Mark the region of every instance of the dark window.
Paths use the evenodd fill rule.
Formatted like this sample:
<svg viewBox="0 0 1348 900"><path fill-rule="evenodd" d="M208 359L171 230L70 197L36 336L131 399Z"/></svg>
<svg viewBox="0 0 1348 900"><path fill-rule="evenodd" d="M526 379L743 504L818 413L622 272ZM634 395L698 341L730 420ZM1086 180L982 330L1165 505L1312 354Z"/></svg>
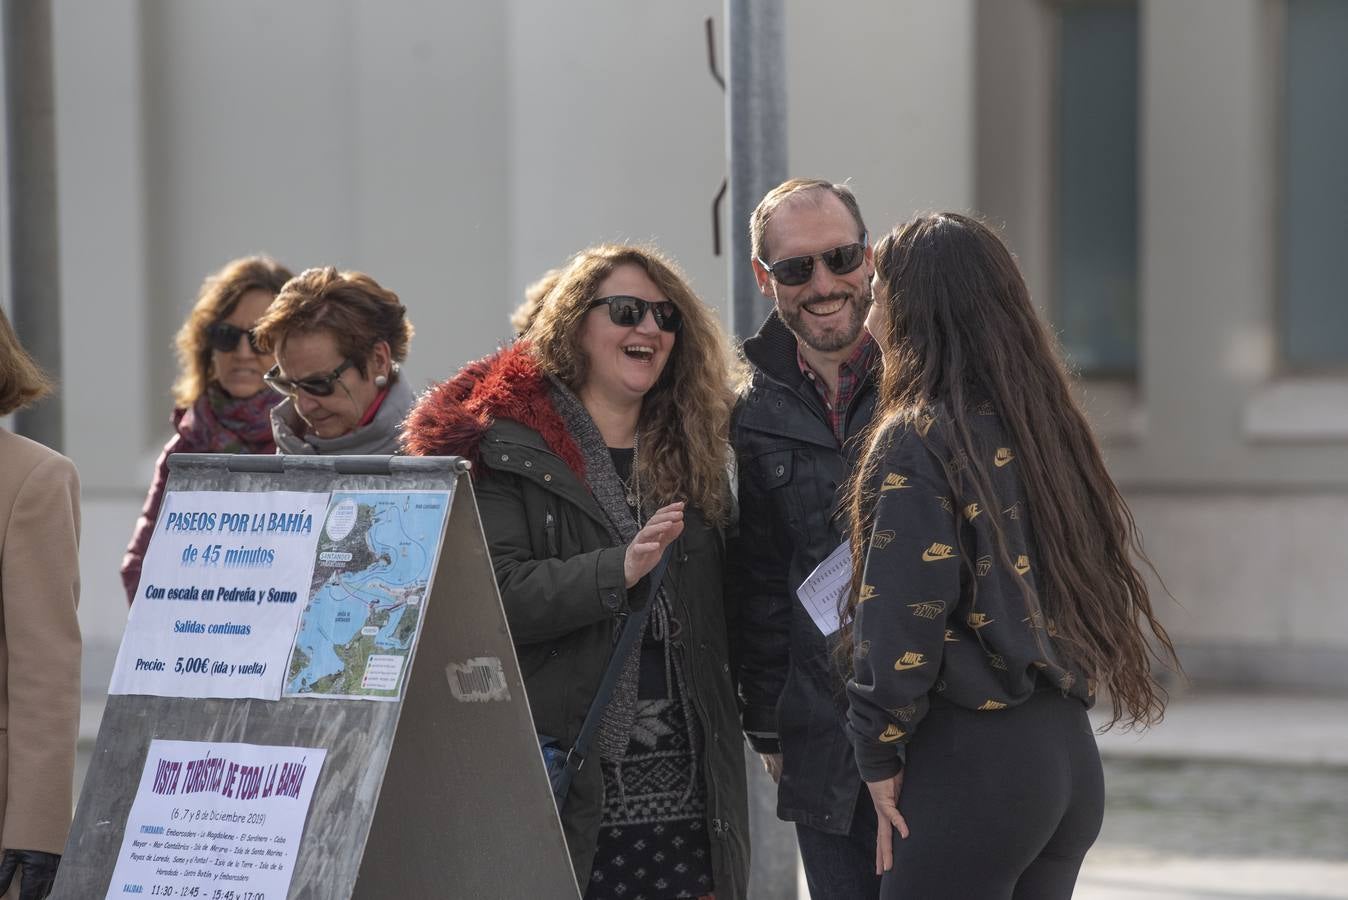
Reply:
<svg viewBox="0 0 1348 900"><path fill-rule="evenodd" d="M1078 2L1060 4L1056 83L1056 130L1053 295L1054 318L1069 356L1085 375L1134 378L1137 367L1138 303L1138 73L1139 18L1136 2Z"/></svg>
<svg viewBox="0 0 1348 900"><path fill-rule="evenodd" d="M1348 3L1343 0L1288 0L1284 53L1284 91L1281 164L1282 200L1281 208L1279 286L1281 306L1281 349L1284 366L1295 371L1348 368L1348 282L1343 264L1348 260Z"/></svg>

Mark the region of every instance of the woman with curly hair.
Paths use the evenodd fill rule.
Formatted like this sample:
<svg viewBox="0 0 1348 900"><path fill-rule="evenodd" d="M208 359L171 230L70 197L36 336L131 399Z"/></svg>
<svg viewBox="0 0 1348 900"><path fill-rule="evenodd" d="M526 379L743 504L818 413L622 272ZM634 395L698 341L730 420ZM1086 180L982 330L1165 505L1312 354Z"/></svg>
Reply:
<svg viewBox="0 0 1348 900"><path fill-rule="evenodd" d="M173 435L159 456L151 486L121 566L121 575L129 603L134 600L143 560L159 511L168 474L167 458L175 452L274 453L269 412L280 399L267 389L262 377L275 360L259 347L253 328L292 273L268 256L249 256L232 261L203 281L197 300L175 339L181 372L174 386Z"/></svg>
<svg viewBox="0 0 1348 900"><path fill-rule="evenodd" d="M1082 859L1100 831L1104 805L1101 764L1086 710L1105 692L1112 699L1114 723L1151 724L1162 716L1166 691L1153 678L1152 661L1179 666L1134 559L1144 561L1132 517L1102 460L1050 332L1038 316L1011 254L996 234L976 220L954 212L922 216L892 231L876 246L872 329L882 346L884 373L874 423L850 488L853 561L848 729L877 813L877 872L884 871L881 897L1070 898Z"/></svg>
<svg viewBox="0 0 1348 900"><path fill-rule="evenodd" d="M577 253L547 292L519 342L470 366L423 398L409 419L403 439L410 454L456 454L473 460L478 504L537 729L571 748L607 668L623 621L648 596L648 575L672 543L671 561L645 625L644 637L620 664L622 675L607 705L590 764L580 769L559 810L578 881L587 898L745 897L748 856L745 769L730 667L722 591L723 531L733 515L727 476L732 354L717 320L668 261L654 250L607 244Z"/></svg>

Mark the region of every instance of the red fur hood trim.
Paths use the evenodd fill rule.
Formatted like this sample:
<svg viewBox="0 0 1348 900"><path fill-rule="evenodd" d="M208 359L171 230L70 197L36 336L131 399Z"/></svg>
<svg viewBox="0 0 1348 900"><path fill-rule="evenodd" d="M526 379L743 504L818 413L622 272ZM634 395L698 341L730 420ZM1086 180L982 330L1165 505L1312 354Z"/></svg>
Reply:
<svg viewBox="0 0 1348 900"><path fill-rule="evenodd" d="M550 400L548 381L525 346L518 342L494 354L468 364L454 377L433 387L419 399L406 421L402 440L405 454L419 456L457 455L469 459L477 472L481 471L481 444L488 430L497 419L513 420L539 433L548 447L584 481L584 463L579 449Z"/></svg>

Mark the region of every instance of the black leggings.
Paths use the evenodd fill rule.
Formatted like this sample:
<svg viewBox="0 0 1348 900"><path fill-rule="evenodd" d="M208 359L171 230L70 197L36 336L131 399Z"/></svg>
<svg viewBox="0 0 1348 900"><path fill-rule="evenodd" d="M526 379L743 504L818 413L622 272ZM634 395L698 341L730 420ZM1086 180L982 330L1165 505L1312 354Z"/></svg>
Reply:
<svg viewBox="0 0 1348 900"><path fill-rule="evenodd" d="M1104 790L1100 758L1086 713L1080 702L1046 689L1021 705L996 712L977 712L934 701L911 742L898 806L912 832L907 840L894 835L894 866L882 881L881 900L1068 900L1084 857L1098 835L1103 818Z"/></svg>

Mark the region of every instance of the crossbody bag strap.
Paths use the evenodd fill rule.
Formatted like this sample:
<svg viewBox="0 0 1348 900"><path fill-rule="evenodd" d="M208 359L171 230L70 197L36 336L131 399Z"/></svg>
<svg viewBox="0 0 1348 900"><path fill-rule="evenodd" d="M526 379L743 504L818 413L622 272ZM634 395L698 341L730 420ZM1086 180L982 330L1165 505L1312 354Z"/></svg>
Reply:
<svg viewBox="0 0 1348 900"><path fill-rule="evenodd" d="M657 599L657 595L674 548L671 542L650 575L650 586L648 598L645 605L629 614L619 638L615 645L603 678L573 746L567 755L566 780L568 784L573 776L583 765L588 755L590 746L601 724L605 708L612 697L625 662L636 642L640 640L648 616Z"/></svg>

